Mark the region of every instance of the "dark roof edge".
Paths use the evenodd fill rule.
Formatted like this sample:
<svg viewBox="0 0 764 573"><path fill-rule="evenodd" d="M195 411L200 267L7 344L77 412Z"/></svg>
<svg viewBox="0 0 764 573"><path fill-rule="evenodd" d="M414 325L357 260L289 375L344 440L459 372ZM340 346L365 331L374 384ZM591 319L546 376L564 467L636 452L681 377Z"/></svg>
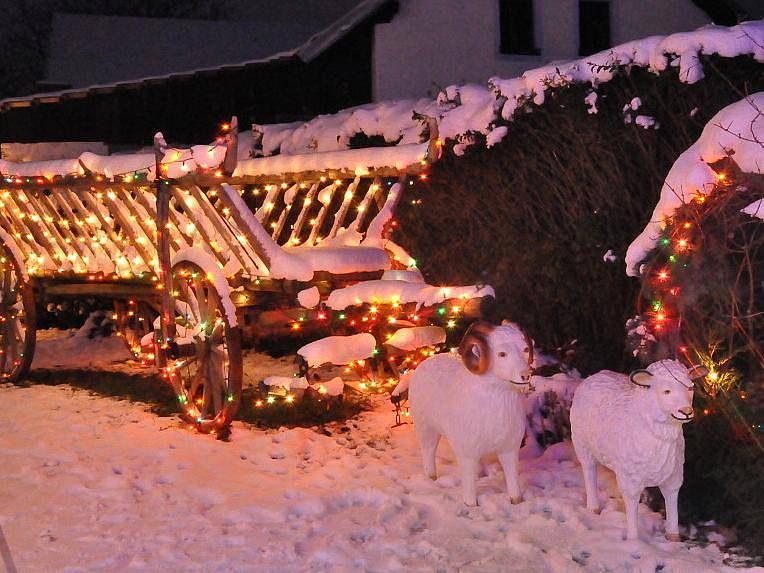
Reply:
<svg viewBox="0 0 764 573"><path fill-rule="evenodd" d="M94 93L107 93L122 88L133 88L141 85L191 77L198 74L210 73L273 64L280 64L298 60L308 63L317 57L362 23L377 15L382 10L389 7L397 12L398 0L364 0L359 4L326 28L310 37L306 42L292 50L275 54L266 58L178 72L143 78L48 92L35 93L25 96L12 97L0 100L0 113L14 108L27 107L42 103L56 103L66 99L74 99L86 97Z"/></svg>

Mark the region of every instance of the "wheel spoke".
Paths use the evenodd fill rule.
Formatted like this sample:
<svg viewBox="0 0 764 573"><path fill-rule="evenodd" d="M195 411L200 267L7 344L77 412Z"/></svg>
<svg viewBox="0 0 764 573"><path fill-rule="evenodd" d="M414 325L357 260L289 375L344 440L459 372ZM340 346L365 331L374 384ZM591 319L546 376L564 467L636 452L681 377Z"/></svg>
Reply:
<svg viewBox="0 0 764 573"><path fill-rule="evenodd" d="M193 278L194 285L193 290L196 297L197 305L199 312L199 323L207 323L209 319L209 315L207 299L200 274L197 272Z"/></svg>
<svg viewBox="0 0 764 573"><path fill-rule="evenodd" d="M186 319L187 326L195 325L201 323L199 304L196 296L192 288L184 281L180 281L179 288L182 297L181 303L185 303L186 308L181 311L181 313Z"/></svg>
<svg viewBox="0 0 764 573"><path fill-rule="evenodd" d="M23 338L20 337L20 331L17 327L17 316L6 320L8 334L7 336L10 344L8 354L9 354L8 359L10 360L11 368L15 367L17 361L20 361L21 357L19 349L19 343L23 343Z"/></svg>
<svg viewBox="0 0 764 573"><path fill-rule="evenodd" d="M220 345L223 341L225 327L222 322L216 324L213 329L209 337L210 342L213 346Z"/></svg>
<svg viewBox="0 0 764 573"><path fill-rule="evenodd" d="M8 373L8 369L7 367L9 363L10 346L8 342L8 335L6 322L2 322L2 332L0 335L0 340L2 343L2 358L0 362L0 374L4 375ZM12 358L10 363L12 367Z"/></svg>
<svg viewBox="0 0 764 573"><path fill-rule="evenodd" d="M225 375L223 369L223 361L217 353L214 352L210 354L210 359L208 363L208 379L209 385L212 395L214 407L214 413L219 412L222 408L222 396L225 389Z"/></svg>

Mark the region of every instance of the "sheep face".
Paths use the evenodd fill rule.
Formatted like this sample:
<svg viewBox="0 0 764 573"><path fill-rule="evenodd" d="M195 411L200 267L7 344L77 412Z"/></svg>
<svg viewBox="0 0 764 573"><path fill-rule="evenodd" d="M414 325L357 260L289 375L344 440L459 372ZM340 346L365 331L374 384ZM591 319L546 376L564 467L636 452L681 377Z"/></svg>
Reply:
<svg viewBox="0 0 764 573"><path fill-rule="evenodd" d="M472 372L479 375L490 373L490 378L499 379L507 383L511 389L520 392L529 390L531 381L533 354L532 342L516 324L505 322L498 328L485 322L477 322L470 327L460 345L459 351L466 367Z"/></svg>
<svg viewBox="0 0 764 573"><path fill-rule="evenodd" d="M638 370L631 373L630 378L632 382L647 389L654 397L656 405L668 422L681 424L691 421L695 415L692 405L694 390L694 379L703 377L707 372L703 367L696 367L689 369L675 360L662 360L652 364L645 370Z"/></svg>

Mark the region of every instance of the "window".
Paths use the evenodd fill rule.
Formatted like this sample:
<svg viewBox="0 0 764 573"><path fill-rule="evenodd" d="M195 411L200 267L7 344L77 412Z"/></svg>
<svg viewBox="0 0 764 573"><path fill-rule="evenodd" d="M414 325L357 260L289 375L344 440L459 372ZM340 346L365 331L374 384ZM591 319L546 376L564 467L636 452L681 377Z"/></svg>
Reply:
<svg viewBox="0 0 764 573"><path fill-rule="evenodd" d="M500 52L504 54L535 55L540 54L540 50L535 46L533 0L500 0L499 5L500 39Z"/></svg>
<svg viewBox="0 0 764 573"><path fill-rule="evenodd" d="M608 49L611 45L610 28L610 3L606 1L590 0L580 0L579 5L579 54L584 56Z"/></svg>

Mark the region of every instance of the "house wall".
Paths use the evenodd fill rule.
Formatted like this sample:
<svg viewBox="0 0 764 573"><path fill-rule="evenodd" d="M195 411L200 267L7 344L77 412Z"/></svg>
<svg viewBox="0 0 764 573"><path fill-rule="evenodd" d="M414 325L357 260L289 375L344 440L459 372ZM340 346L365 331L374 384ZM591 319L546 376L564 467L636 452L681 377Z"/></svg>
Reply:
<svg viewBox="0 0 764 573"><path fill-rule="evenodd" d="M374 52L374 97L376 101L406 97L433 96L443 87L456 83L474 82L483 83L491 76L514 77L526 70L557 60L578 59L578 0L534 0L534 18L536 43L541 52L537 57L499 54L499 0L401 0L399 13L390 23L378 24L375 29ZM691 30L709 23L709 17L693 4L692 0L611 0L611 39L614 45L645 36Z"/></svg>

